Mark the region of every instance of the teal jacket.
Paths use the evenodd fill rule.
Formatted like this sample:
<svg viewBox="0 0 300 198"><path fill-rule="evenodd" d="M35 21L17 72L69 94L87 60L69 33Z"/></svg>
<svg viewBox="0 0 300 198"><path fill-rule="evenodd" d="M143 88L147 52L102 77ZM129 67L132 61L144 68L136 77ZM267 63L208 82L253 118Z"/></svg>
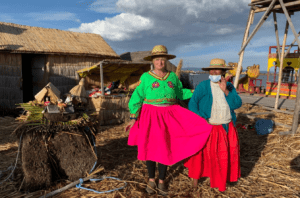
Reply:
<svg viewBox="0 0 300 198"><path fill-rule="evenodd" d="M205 80L198 84L191 99L190 100L188 105L189 109L203 118L207 120L210 118L211 114L212 105L213 101L210 80ZM224 95L230 108L232 119L234 126L236 123L236 115L234 111L236 109L240 108L242 105L242 101L240 97L237 93L236 90L233 85L229 82L227 82L227 88L229 92L228 96Z"/></svg>

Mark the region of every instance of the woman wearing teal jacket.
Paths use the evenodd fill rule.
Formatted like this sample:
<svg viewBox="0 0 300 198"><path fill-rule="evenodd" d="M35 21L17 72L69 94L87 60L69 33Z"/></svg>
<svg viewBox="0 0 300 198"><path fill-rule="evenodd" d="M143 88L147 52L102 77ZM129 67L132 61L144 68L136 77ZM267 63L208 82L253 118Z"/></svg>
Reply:
<svg viewBox="0 0 300 198"><path fill-rule="evenodd" d="M226 191L226 181L235 182L241 176L239 156L239 142L235 126L236 120L236 116L234 110L242 106L242 102L233 85L225 80L224 75L227 69L233 69L229 67L226 67L224 59L213 59L208 68L203 68L203 70L209 71L210 74L209 79L202 82L198 85L188 105L190 110L207 120L207 122L213 126L210 136L204 148L196 154L186 160L185 165L189 170L189 177L193 178L193 187L197 189L198 180L202 177L210 177L211 188L219 188L220 191Z"/></svg>

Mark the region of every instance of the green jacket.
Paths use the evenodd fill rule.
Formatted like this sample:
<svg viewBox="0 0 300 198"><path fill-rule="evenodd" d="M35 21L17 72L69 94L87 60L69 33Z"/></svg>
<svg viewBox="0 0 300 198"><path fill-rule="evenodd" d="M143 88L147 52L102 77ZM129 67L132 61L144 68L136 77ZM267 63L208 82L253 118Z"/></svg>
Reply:
<svg viewBox="0 0 300 198"><path fill-rule="evenodd" d="M140 110L143 104L160 104L171 103L171 104L175 103L177 99L182 100L191 99L194 90L188 89L184 89L181 82L178 78L174 72L168 72L165 77L162 78L150 71L145 73L141 76L138 87L134 91L129 102L130 118L137 118Z"/></svg>

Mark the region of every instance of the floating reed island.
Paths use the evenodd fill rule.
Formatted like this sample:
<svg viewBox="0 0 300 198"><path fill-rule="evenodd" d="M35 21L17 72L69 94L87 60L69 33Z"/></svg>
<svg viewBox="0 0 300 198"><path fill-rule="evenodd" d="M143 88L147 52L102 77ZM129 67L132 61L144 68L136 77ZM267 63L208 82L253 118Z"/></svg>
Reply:
<svg viewBox="0 0 300 198"><path fill-rule="evenodd" d="M289 129L278 125L270 135L258 136L254 130L238 128L238 133L240 142L242 178L236 183L228 183L226 191L221 193L216 189L211 189L208 177L200 180L198 191L194 192L191 191L191 180L188 176L188 170L184 168L182 162L169 167L166 180L169 191L169 197L261 197L289 197L293 198L299 197L300 169L300 158L299 154L300 146L300 135L290 136L283 136L278 134ZM145 162L137 161L137 148L129 146L127 144L128 133L124 132L126 124L111 126L102 126L96 137L97 154L101 152L101 157L98 161L105 169L95 176L101 178L103 175L116 177L128 183L127 187L119 191L115 191L111 193L99 194L84 190L80 190L76 188L71 188L53 197L104 197L109 198L122 197L150 197L145 192L148 176ZM0 158L2 159L0 165L0 170L6 170L10 165L14 163L17 153L18 145L18 139L14 136L10 135L16 127L14 118L5 117L0 119ZM39 190L34 192L28 193L19 190L25 175L22 172L22 164L19 160L14 176L10 181L6 182L0 186L0 197L39 197L64 186L71 183L69 180L61 180L53 183L45 190ZM237 116L237 124L254 124L254 120L242 115L245 114L267 112L262 107L244 104L240 109L236 110ZM85 182L83 186L89 188L101 191L109 190L123 186L121 181L106 179L100 182ZM257 116L258 118L271 119L276 122L285 123L291 125L293 115L275 112L272 114L262 114ZM0 182L8 175L10 171L4 172Z"/></svg>

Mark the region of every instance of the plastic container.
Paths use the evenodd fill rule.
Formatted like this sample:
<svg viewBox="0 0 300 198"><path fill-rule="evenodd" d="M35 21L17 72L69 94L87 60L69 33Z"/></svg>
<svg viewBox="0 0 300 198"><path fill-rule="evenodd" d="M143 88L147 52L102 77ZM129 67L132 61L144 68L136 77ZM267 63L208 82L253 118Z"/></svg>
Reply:
<svg viewBox="0 0 300 198"><path fill-rule="evenodd" d="M274 121L265 119L261 119L257 121L256 120L255 127L256 131L258 135L265 135L270 133L273 132L274 125Z"/></svg>

